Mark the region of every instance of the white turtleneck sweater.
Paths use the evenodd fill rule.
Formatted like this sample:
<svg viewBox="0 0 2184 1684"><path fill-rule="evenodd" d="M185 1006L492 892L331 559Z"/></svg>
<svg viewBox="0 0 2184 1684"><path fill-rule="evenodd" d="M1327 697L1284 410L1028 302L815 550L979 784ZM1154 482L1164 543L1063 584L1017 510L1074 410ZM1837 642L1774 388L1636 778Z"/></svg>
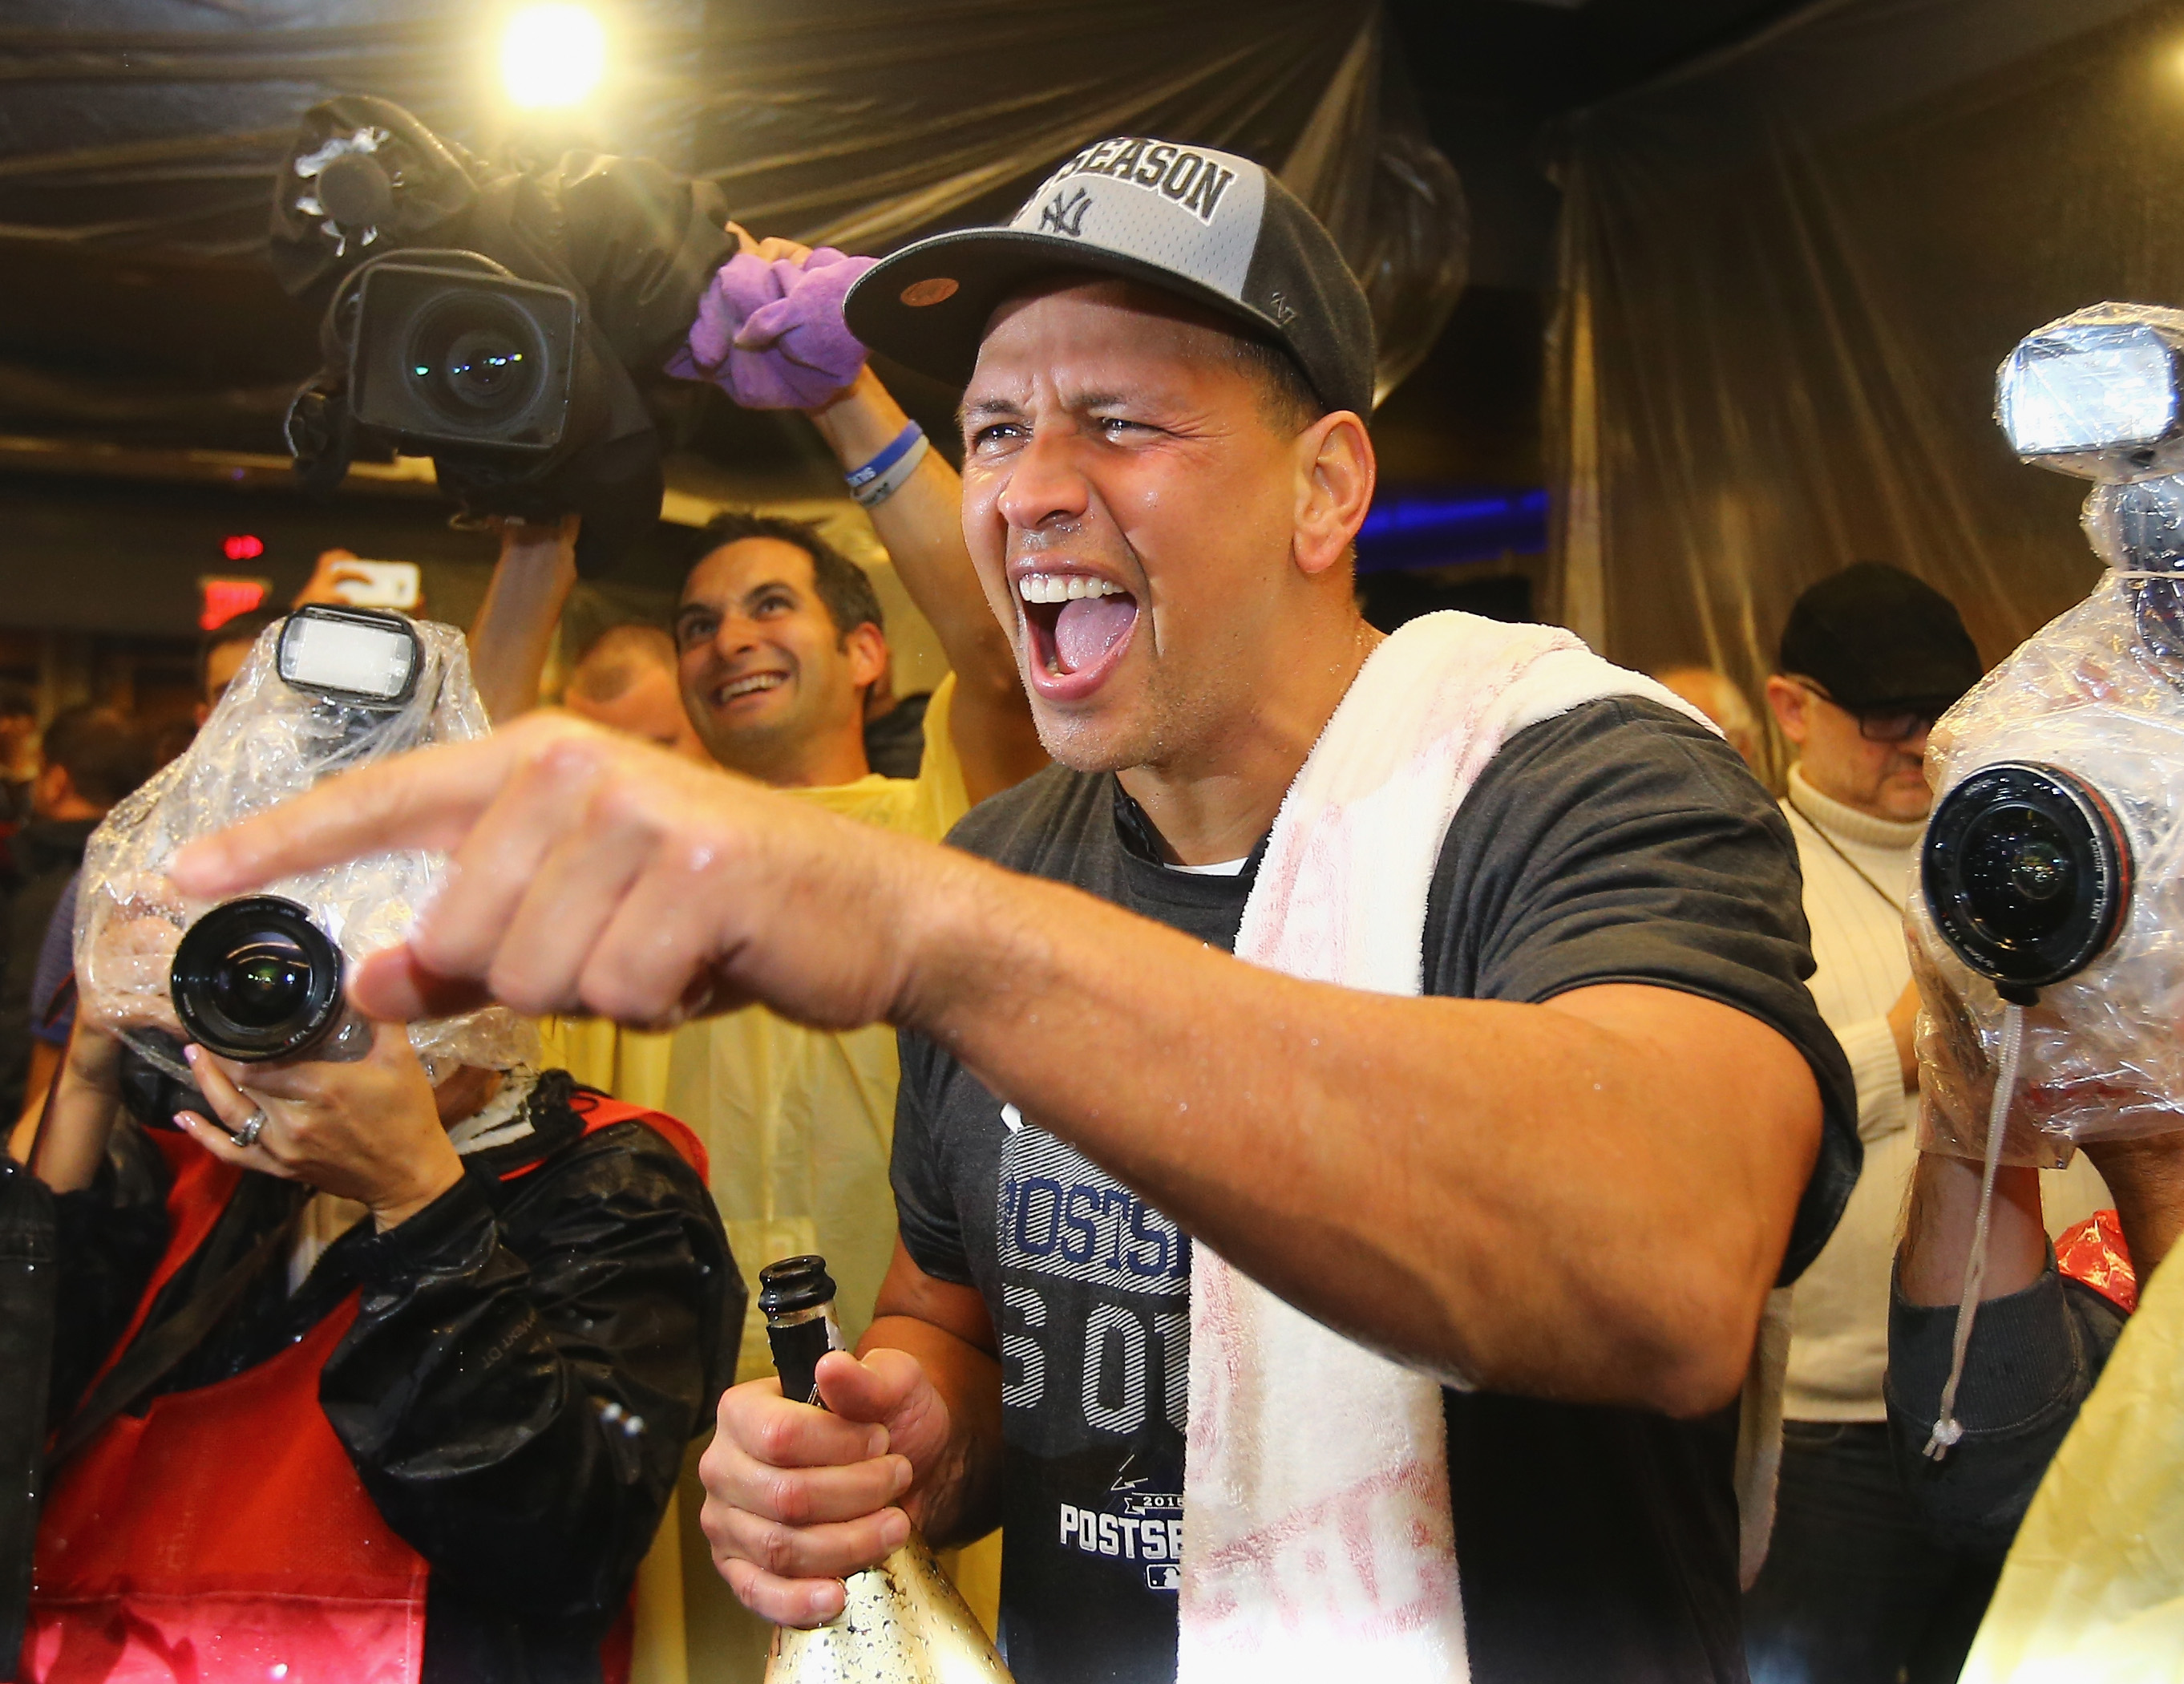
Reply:
<svg viewBox="0 0 2184 1684"><path fill-rule="evenodd" d="M1784 1414L1791 1420L1885 1421L1883 1392L1891 1274L1916 1157L1917 1096L1903 1091L1900 1057L1886 1018L1910 978L1903 914L1925 822L1878 819L1820 795L1792 767L1784 806L1798 847L1816 970L1808 984L1820 1013L1841 1045L1855 1079L1864 1168L1835 1234L1795 1287ZM2082 1157L2070 1170L2042 1176L2045 1216L2055 1233L2107 1202L2103 1188Z"/></svg>

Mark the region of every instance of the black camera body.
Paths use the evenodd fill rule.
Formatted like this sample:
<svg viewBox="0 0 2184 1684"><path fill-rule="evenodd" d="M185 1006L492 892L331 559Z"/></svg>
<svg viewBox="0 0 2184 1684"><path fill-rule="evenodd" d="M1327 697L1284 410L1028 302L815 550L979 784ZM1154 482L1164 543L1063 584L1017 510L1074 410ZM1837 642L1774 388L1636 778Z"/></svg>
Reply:
<svg viewBox="0 0 2184 1684"><path fill-rule="evenodd" d="M298 392L286 421L287 442L305 487L330 491L354 460L429 453L440 484L469 516L550 522L571 511L581 516L578 570L595 575L656 521L663 490L660 433L646 397L686 335L710 276L737 249L718 192L649 161L571 153L550 166L515 167L485 162L440 138L399 106L365 95L326 100L307 112L277 182L270 238L273 268L285 291L323 308L321 370Z"/></svg>
<svg viewBox="0 0 2184 1684"><path fill-rule="evenodd" d="M360 271L348 375L350 405L358 426L392 435L409 454L470 446L519 453L549 453L560 443L569 427L579 341L580 305L568 289L408 262L381 260Z"/></svg>
<svg viewBox="0 0 2184 1684"><path fill-rule="evenodd" d="M345 1018L343 953L305 906L281 896L259 894L221 902L195 919L182 934L169 969L169 994L176 1015L191 1039L223 1057L247 1063L300 1058L320 1051ZM382 752L402 746L402 736L389 730L417 705L426 661L422 639L414 625L398 613L326 605L306 605L284 617L274 645L273 672L287 689L309 700L338 740L376 739Z"/></svg>

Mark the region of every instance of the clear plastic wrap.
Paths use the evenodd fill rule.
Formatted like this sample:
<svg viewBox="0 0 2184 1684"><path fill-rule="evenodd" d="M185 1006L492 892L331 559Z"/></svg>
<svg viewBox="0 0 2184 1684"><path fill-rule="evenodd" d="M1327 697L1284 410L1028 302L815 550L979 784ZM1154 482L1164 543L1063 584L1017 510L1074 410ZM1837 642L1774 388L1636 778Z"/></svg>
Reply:
<svg viewBox="0 0 2184 1684"><path fill-rule="evenodd" d="M81 1009L86 1021L119 1031L155 1064L170 1065L159 1039L183 1033L170 991L170 968L182 934L215 904L181 895L164 872L180 846L264 811L347 768L426 744L473 739L491 728L471 676L463 634L449 626L419 622L421 658L413 692L394 709L350 705L289 686L276 669L281 622L266 629L189 750L110 812L89 839L79 892L75 947ZM381 854L270 884L263 891L300 904L351 963L403 938L448 871L443 855L409 850ZM536 1033L526 1021L499 1007L410 1025L412 1045L436 1073L460 1063L498 1068L536 1060Z"/></svg>
<svg viewBox="0 0 2184 1684"><path fill-rule="evenodd" d="M2107 304L2067 317L2031 336L2003 368L2000 420L2025 460L2099 481L2085 505L2085 531L2110 570L2089 596L2023 644L1938 722L1926 757L1939 824L1951 792L1981 770L2010 761L2056 768L2096 792L2128 848L2115 934L2081 970L2038 987L2024 1009L2021 1062L2000 1161L2059 1168L2081 1141L2184 1129L2184 487L2171 476L2184 455L2183 313L2151 307ZM1967 1158L1982 1157L2005 1023L2005 1001L1943 935L1928 892L1911 895L1908 919L1923 1006L1918 1036L1924 1145Z"/></svg>

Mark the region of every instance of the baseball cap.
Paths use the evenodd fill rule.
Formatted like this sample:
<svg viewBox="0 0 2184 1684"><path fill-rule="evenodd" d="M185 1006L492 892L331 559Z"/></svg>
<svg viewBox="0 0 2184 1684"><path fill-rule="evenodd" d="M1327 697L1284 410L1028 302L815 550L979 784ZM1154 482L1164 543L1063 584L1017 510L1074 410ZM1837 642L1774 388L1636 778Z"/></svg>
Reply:
<svg viewBox="0 0 2184 1684"><path fill-rule="evenodd" d="M1128 277L1206 304L1284 349L1326 405L1369 416L1374 393L1373 328L1365 294L1327 231L1295 196L1256 162L1228 152L1127 136L1087 146L1052 173L1006 226L947 231L912 243L868 270L846 296L845 317L859 339L913 369L960 386L968 378L993 310L1025 284L1056 271L1085 270Z"/></svg>
<svg viewBox="0 0 2184 1684"><path fill-rule="evenodd" d="M1961 697L1983 674L1978 652L1954 605L1936 589L1897 567L1864 560L1829 577L1802 593L1791 610L1780 647L1780 671L1810 678L1824 686L1832 700L1850 712L1871 712L1890 708L1942 711Z"/></svg>

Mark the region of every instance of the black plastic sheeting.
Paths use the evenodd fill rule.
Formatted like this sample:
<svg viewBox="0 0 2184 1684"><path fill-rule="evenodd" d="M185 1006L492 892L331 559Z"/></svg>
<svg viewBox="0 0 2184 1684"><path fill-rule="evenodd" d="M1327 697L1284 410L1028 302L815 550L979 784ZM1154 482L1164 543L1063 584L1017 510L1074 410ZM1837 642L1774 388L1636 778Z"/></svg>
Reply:
<svg viewBox="0 0 2184 1684"><path fill-rule="evenodd" d="M0 432L272 450L288 389L315 365L311 321L273 287L264 259L274 176L298 115L312 102L343 91L383 94L473 151L515 159L577 145L648 156L717 182L737 218L756 231L879 254L931 230L1006 216L1056 159L1110 132L1151 133L1240 151L1274 167L1327 220L1368 289L1383 343L1381 389L1390 389L1430 347L1463 284L1468 224L1457 175L1428 141L1372 0L837 0L800 7L738 0L600 0L614 65L590 117L557 131L515 120L499 98L495 8L424 0L14 0L0 28Z"/></svg>
<svg viewBox="0 0 2184 1684"><path fill-rule="evenodd" d="M1990 662L2084 593L2098 570L2077 527L2084 484L2018 464L1992 421L1994 370L2021 336L2061 314L2106 298L2184 304L2184 5L2171 0L1826 0L1738 49L1585 113L1564 136L1562 297L1550 377L1557 482L1557 614L1618 660L1647 667L1696 661L1722 666L1757 693L1794 597L1815 580L1859 558L1887 560L1923 576L1956 601Z"/></svg>

